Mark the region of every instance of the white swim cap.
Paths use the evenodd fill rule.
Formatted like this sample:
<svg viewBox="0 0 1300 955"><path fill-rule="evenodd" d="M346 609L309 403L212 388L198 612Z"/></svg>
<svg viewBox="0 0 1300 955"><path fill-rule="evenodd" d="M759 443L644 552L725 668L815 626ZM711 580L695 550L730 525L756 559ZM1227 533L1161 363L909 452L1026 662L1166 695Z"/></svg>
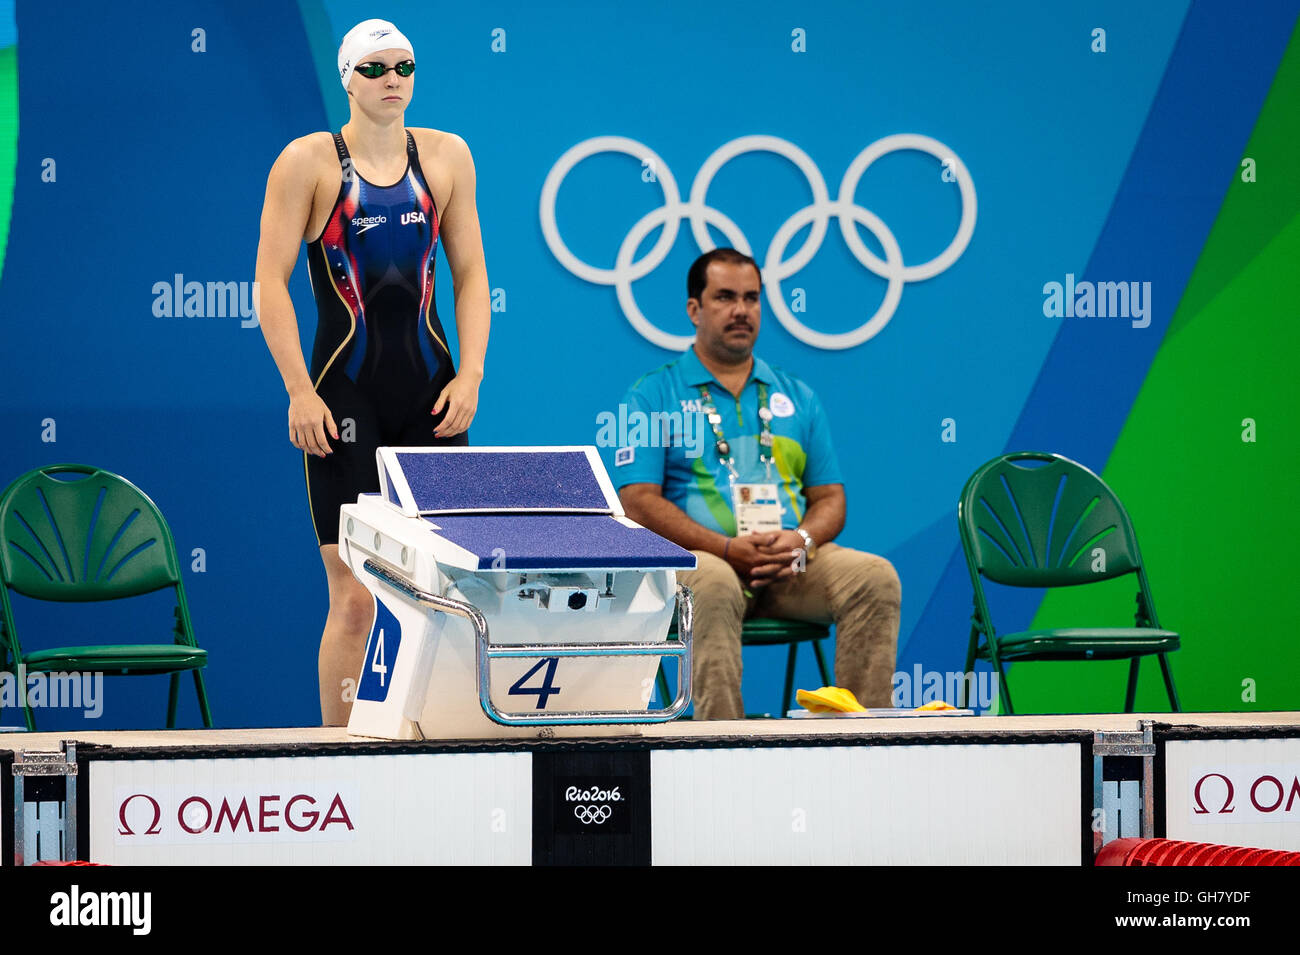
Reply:
<svg viewBox="0 0 1300 955"><path fill-rule="evenodd" d="M342 85L346 91L356 65L378 51L389 49L407 49L414 56L412 44L391 22L379 19L371 19L360 22L345 35L338 52L338 66Z"/></svg>

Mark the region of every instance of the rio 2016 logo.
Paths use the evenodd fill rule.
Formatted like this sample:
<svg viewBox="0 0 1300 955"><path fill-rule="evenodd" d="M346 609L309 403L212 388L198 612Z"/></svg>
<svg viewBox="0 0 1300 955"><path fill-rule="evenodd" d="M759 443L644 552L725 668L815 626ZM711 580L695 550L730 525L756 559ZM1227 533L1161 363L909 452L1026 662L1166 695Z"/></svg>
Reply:
<svg viewBox="0 0 1300 955"><path fill-rule="evenodd" d="M620 785L605 789L595 786L585 788L573 785L566 787L564 796L566 803L577 803L572 810L575 818L585 825L601 825L612 817L614 810L610 804L623 801Z"/></svg>

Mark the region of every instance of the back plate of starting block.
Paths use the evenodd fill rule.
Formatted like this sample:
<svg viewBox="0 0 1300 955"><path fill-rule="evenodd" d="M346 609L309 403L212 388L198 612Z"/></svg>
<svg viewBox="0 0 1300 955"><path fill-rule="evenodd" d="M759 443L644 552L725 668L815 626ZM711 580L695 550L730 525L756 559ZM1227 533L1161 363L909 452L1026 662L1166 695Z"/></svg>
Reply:
<svg viewBox="0 0 1300 955"><path fill-rule="evenodd" d="M379 448L377 453L382 498L409 518L422 515L501 513L581 513L623 515L623 509L594 447Z"/></svg>

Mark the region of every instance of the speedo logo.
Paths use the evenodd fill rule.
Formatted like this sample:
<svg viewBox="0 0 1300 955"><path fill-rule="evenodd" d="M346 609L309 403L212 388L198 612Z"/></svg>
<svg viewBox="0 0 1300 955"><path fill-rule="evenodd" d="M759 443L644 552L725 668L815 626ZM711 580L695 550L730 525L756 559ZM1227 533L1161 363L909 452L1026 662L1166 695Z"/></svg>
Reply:
<svg viewBox="0 0 1300 955"><path fill-rule="evenodd" d="M387 222L387 217L382 215L373 216L355 217L351 221L354 227L357 227L357 233L359 234L377 226Z"/></svg>

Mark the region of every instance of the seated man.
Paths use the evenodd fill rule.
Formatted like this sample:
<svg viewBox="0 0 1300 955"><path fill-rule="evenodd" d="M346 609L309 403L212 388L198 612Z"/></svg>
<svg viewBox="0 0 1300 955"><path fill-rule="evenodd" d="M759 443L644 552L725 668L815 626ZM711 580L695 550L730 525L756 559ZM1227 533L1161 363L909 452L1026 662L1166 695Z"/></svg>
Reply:
<svg viewBox="0 0 1300 955"><path fill-rule="evenodd" d="M695 595L694 698L697 719L743 719L741 645L742 620L751 615L836 623L835 681L869 707L889 707L899 622L901 583L886 559L829 543L843 528L847 503L824 409L808 385L752 355L760 324L760 273L755 261L733 249L721 248L702 255L689 269L687 313L696 329L695 345L680 358L640 378L623 398L629 415L678 412L689 426L691 413L704 413L702 440L687 448L691 427L656 447L621 447L615 457L614 480L627 516L695 553L698 568L678 577Z"/></svg>

